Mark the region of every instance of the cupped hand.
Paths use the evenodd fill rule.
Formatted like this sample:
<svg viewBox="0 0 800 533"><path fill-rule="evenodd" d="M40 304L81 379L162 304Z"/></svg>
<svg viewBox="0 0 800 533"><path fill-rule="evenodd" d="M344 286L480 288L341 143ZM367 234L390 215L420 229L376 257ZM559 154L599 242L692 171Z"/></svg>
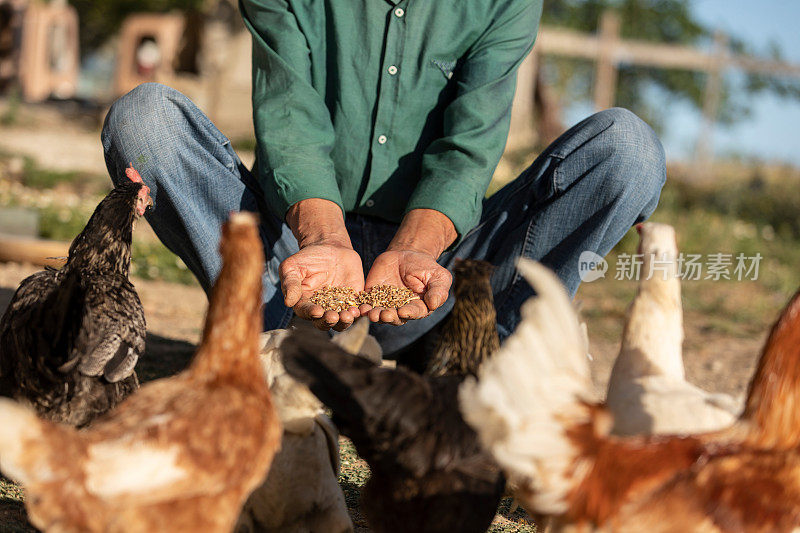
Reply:
<svg viewBox="0 0 800 533"><path fill-rule="evenodd" d="M420 297L399 308L394 309L376 307L372 308L368 305L362 305L359 309L362 315L367 315L371 321L399 325L403 324L408 320L424 318L446 301L452 281L452 276L449 271L437 263L433 256L424 252L408 250L393 250L385 252L377 257L367 276L366 283L367 290L376 285L390 285L400 287L406 287Z"/></svg>
<svg viewBox="0 0 800 533"><path fill-rule="evenodd" d="M362 262L359 254L350 247L342 245L321 243L308 245L282 262L279 270L281 286L286 307L292 307L299 317L312 321L317 328L324 330L332 328L341 331L352 325L353 321L360 316L360 311L355 306L340 312L327 311L317 304L311 303L310 298L315 291L326 286L337 287L350 287L358 292L364 289L364 280Z"/></svg>

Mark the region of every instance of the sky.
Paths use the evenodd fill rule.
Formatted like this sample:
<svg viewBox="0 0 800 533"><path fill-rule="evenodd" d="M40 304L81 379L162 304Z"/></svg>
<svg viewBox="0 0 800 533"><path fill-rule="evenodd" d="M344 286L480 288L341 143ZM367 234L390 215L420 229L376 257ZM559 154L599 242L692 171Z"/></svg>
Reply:
<svg viewBox="0 0 800 533"><path fill-rule="evenodd" d="M699 19L730 34L739 36L758 50L766 50L771 40L778 43L787 61L800 64L800 32L797 25L800 20L800 0L692 0L693 8ZM730 128L717 128L714 137L716 154L742 153L765 159L785 160L800 166L800 136L797 131L800 120L800 101L794 101L763 93L754 97L752 119L737 124ZM685 151L685 144L693 145L693 141L680 140L681 121L689 121L679 116L673 122L672 134L668 140L669 150ZM695 129L699 127L695 118Z"/></svg>
<svg viewBox="0 0 800 533"><path fill-rule="evenodd" d="M690 0L692 7L698 19L711 27L739 37L751 45L753 49L766 51L771 41L776 42L780 47L786 60L800 65L800 0ZM753 96L751 117L727 128L719 126L715 129L713 139L716 155L721 156L736 154L771 161L786 161L800 167L800 100L794 101L763 93ZM670 109L666 130L662 138L669 159L678 160L690 158L700 129L701 116L686 105L677 105Z"/></svg>

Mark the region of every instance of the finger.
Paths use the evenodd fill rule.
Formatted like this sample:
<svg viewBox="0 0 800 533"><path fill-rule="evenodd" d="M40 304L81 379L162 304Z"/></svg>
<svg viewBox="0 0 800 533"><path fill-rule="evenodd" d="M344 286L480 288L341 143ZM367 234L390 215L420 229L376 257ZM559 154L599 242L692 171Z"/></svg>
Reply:
<svg viewBox="0 0 800 533"><path fill-rule="evenodd" d="M325 311L322 317L314 320L313 321L314 326L321 330L327 331L337 324L339 321L339 313L332 311Z"/></svg>
<svg viewBox="0 0 800 533"><path fill-rule="evenodd" d="M334 311L325 311L321 319L322 323L328 327L325 329L330 329L340 321L340 314Z"/></svg>
<svg viewBox="0 0 800 533"><path fill-rule="evenodd" d="M403 278L403 282L406 287L410 289L414 292L418 294L424 292L426 287L424 282L416 275L407 275Z"/></svg>
<svg viewBox="0 0 800 533"><path fill-rule="evenodd" d="M284 296L284 302L287 307L294 307L302 297L301 278L296 272L289 272L282 277L281 285Z"/></svg>
<svg viewBox="0 0 800 533"><path fill-rule="evenodd" d="M381 307L374 307L369 310L368 315L369 320L374 323L376 322L380 322L380 317L381 311L385 309Z"/></svg>
<svg viewBox="0 0 800 533"><path fill-rule="evenodd" d="M421 300L415 300L403 306L398 309L397 312L399 318L409 320L413 320L423 318L428 315L429 311L427 305Z"/></svg>
<svg viewBox="0 0 800 533"><path fill-rule="evenodd" d="M358 309L359 311L359 316L367 316L372 307L371 305L365 303L360 305Z"/></svg>
<svg viewBox="0 0 800 533"><path fill-rule="evenodd" d="M435 281L431 281L428 285L428 289L425 294L423 300L430 311L437 309L439 307L447 300L452 278L448 277L444 279Z"/></svg>
<svg viewBox="0 0 800 533"><path fill-rule="evenodd" d="M306 299L307 300L302 300L294 306L294 310L297 315L304 319L309 320L319 319L322 318L326 311L319 305L313 303Z"/></svg>
<svg viewBox="0 0 800 533"><path fill-rule="evenodd" d="M339 322L332 327L336 331L343 331L348 328L352 325L356 317L348 309L339 313Z"/></svg>
<svg viewBox="0 0 800 533"><path fill-rule="evenodd" d="M380 322L395 325L402 325L403 321L399 318L397 313L397 309L392 308L388 308L382 310L380 314Z"/></svg>

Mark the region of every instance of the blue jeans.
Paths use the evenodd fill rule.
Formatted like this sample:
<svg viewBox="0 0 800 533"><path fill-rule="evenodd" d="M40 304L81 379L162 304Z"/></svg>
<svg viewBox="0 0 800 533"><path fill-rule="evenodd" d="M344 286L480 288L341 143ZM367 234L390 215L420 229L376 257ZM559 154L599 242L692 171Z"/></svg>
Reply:
<svg viewBox="0 0 800 533"><path fill-rule="evenodd" d="M533 292L514 267L519 256L538 260L555 271L573 296L579 286L578 257L586 249L604 257L634 224L644 220L655 210L666 175L664 150L651 128L632 113L616 107L595 114L570 129L547 148L518 178L484 201L481 222L469 232L456 248L443 254L438 262L450 270L456 258L484 259L496 266L492 280L500 337L506 338L520 321L520 306ZM153 82L141 85L115 102L107 115L102 134L106 163L113 182L125 179L124 168L132 162L150 189L156 207L146 218L164 244L184 261L207 292L221 268L218 246L221 224L232 210L259 211L267 263L264 276L264 329L286 327L293 312L284 306L277 269L283 260L298 250L296 241L286 224L267 209L259 184L239 159L228 140L190 100L174 89ZM365 215L347 214L346 225L356 251L361 255L366 275L375 258L385 250L398 225ZM454 302L452 297L426 319L412 321L401 327L373 324L371 329L388 355L400 350L428 332L450 312Z"/></svg>

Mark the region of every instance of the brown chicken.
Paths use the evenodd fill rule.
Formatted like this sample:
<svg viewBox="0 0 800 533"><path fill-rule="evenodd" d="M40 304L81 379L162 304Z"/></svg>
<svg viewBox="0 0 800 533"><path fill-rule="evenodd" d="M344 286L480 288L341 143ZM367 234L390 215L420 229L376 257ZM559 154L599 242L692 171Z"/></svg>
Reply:
<svg viewBox="0 0 800 533"><path fill-rule="evenodd" d="M454 293L456 301L449 317L444 321L426 371L427 375L436 376L449 375L474 375L481 364L499 349L499 340L496 324L496 312L494 307L491 277L494 268L489 262L466 259L458 261L454 269Z"/></svg>
<svg viewBox="0 0 800 533"><path fill-rule="evenodd" d="M152 202L148 188L133 167L127 169L128 180L118 185L100 202L83 231L72 242L66 264L60 269L46 269L23 280L0 322L0 395L29 403L42 417L80 427L112 408L139 387L134 368L145 347L145 319L141 302L129 278L133 226Z"/></svg>
<svg viewBox="0 0 800 533"><path fill-rule="evenodd" d="M36 418L35 412L10 400L0 400L0 470L26 487L26 507L33 524L47 532L230 532L246 496L261 482L280 443L281 427L266 384L258 354L259 347L261 288L264 258L254 215L234 214L223 228L221 248L223 267L212 293L201 344L189 369L175 376L149 383L115 409L83 431Z"/></svg>
<svg viewBox="0 0 800 533"><path fill-rule="evenodd" d="M522 264L523 269L539 295L525 304L523 323L495 357L480 370L478 379L465 382L459 395L463 414L518 488L516 496L530 511L555 515L557 525L565 529L623 532L753 532L796 531L800 526L800 298L800 291L793 297L772 330L751 383L744 413L732 427L718 432L687 436L614 437L609 434L613 421L604 407L590 400L591 385L585 354L578 347L579 328L566 294L554 275L539 265Z"/></svg>

